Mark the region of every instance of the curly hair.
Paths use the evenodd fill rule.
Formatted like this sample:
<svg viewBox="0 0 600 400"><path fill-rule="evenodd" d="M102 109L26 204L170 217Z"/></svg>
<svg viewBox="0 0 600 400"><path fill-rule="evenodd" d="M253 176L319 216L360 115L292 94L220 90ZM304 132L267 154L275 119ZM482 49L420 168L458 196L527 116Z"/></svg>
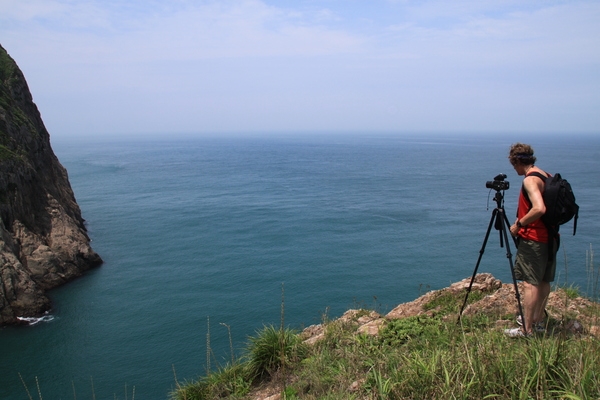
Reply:
<svg viewBox="0 0 600 400"><path fill-rule="evenodd" d="M511 145L508 158L513 166L518 164L525 165L532 165L535 163L536 159L533 148L530 145L521 143L516 143Z"/></svg>

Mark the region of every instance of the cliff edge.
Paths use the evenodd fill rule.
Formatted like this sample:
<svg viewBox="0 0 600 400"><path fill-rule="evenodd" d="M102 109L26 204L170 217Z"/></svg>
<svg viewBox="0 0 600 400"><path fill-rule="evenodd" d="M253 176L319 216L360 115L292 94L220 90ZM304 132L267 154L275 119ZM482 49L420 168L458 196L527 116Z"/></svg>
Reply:
<svg viewBox="0 0 600 400"><path fill-rule="evenodd" d="M0 45L0 325L19 323L18 317L33 317L41 315L50 308L50 302L45 292L81 275L85 271L102 263L101 257L92 250L80 209L76 201L65 169L59 162L51 148L49 134L44 125L24 77L17 65L4 48Z"/></svg>

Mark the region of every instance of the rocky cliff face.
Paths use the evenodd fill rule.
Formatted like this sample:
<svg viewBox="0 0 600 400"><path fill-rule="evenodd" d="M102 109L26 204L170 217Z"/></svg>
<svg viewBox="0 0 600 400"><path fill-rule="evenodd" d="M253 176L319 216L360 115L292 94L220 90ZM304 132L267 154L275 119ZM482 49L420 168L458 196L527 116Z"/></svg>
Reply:
<svg viewBox="0 0 600 400"><path fill-rule="evenodd" d="M101 258L91 249L79 206L76 202L66 171L52 151L49 136L21 71L5 50L0 45L0 325L19 322L18 317L30 317L39 316L50 308L50 302L44 291L62 284L80 275L85 271L102 263Z"/></svg>

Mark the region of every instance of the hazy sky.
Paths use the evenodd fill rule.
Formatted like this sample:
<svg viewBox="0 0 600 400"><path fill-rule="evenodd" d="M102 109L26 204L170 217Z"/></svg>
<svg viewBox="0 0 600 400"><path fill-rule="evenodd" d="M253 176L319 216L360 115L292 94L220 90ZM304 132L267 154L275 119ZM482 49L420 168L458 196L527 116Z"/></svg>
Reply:
<svg viewBox="0 0 600 400"><path fill-rule="evenodd" d="M600 132L600 1L456 0L280 0L218 0L0 0L0 43L22 68L47 127L52 136L200 132L303 132L307 131L374 132L464 131L469 132Z"/></svg>

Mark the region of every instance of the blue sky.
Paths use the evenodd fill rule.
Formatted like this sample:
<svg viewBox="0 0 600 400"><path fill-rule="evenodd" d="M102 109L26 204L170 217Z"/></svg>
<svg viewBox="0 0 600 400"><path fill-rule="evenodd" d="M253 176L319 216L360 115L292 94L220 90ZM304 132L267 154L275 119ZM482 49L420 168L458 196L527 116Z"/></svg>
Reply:
<svg viewBox="0 0 600 400"><path fill-rule="evenodd" d="M600 2L596 1L359 0L231 0L213 1L161 0L0 0L0 42L22 69L48 129L52 136L184 133L303 132L600 132Z"/></svg>

